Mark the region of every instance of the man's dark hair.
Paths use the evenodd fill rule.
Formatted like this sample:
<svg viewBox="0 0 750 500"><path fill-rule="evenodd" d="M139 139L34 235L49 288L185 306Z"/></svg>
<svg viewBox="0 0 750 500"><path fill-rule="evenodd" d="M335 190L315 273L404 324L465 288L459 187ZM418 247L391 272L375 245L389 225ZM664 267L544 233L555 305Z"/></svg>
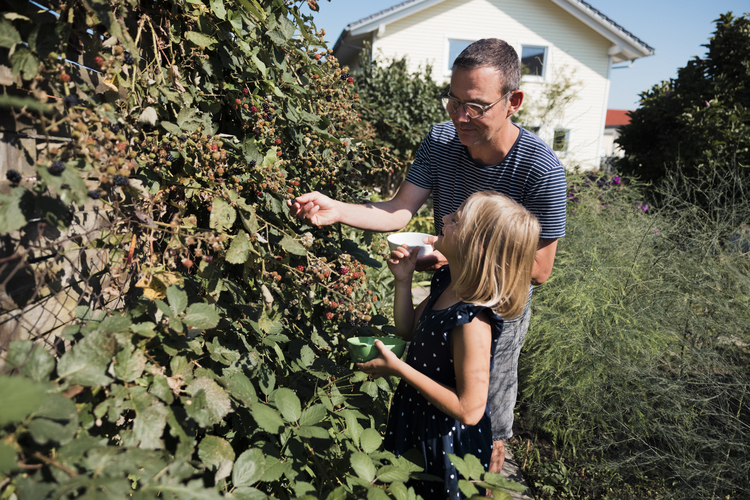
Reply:
<svg viewBox="0 0 750 500"><path fill-rule="evenodd" d="M518 89L520 84L521 70L520 58L514 48L504 41L496 38L486 38L474 42L461 52L454 62L453 69L459 68L472 69L483 67L492 67L500 72L503 85L502 94Z"/></svg>

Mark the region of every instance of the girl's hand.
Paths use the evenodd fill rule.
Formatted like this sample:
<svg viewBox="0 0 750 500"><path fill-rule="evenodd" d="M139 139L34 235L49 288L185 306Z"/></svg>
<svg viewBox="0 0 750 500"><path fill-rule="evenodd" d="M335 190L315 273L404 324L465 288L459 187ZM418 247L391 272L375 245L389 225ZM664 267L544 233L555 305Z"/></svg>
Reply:
<svg viewBox="0 0 750 500"><path fill-rule="evenodd" d="M411 250L405 243L390 253L390 257L387 261L389 269L390 269L396 281L407 281L411 282L416 265L418 249Z"/></svg>
<svg viewBox="0 0 750 500"><path fill-rule="evenodd" d="M363 372L371 376L375 379L385 376L400 376L398 368L403 362L379 340L375 340L375 346L380 350L380 356L373 360L363 363L356 363L357 368Z"/></svg>

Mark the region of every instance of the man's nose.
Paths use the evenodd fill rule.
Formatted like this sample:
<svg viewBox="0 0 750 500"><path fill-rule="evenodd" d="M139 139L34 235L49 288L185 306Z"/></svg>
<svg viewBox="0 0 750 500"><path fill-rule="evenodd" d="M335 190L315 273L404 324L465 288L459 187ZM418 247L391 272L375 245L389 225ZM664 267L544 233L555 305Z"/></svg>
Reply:
<svg viewBox="0 0 750 500"><path fill-rule="evenodd" d="M461 104L458 109L456 113L457 117L458 120L462 122L466 122L470 121L470 117L468 115L466 110L466 106L463 104Z"/></svg>

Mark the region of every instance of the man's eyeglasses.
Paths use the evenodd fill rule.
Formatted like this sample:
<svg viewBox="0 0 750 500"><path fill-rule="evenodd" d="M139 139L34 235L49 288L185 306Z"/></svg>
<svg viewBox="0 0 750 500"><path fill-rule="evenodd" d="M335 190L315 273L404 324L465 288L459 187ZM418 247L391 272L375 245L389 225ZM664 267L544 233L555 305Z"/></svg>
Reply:
<svg viewBox="0 0 750 500"><path fill-rule="evenodd" d="M450 86L440 95L440 98L444 107L449 114L456 114L463 105L464 110L468 117L472 119L482 119L487 111L496 104L504 99L514 92L511 90L493 102L487 105L484 105L476 103L463 103L454 97L450 95Z"/></svg>

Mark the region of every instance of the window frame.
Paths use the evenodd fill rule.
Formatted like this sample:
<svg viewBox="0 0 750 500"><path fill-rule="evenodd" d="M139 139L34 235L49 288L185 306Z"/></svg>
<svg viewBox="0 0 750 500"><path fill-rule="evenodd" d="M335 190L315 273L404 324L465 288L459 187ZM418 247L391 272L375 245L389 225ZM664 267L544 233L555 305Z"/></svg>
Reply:
<svg viewBox="0 0 750 500"><path fill-rule="evenodd" d="M523 52L524 48L542 49L544 51L542 59L542 71L540 75L534 75L530 74L522 76L522 81L535 82L542 82L546 81L547 69L549 62L549 46L545 45L528 43L522 43L520 48L519 57L522 63L523 59Z"/></svg>
<svg viewBox="0 0 750 500"><path fill-rule="evenodd" d="M553 134L552 140L550 146L553 151L560 156L564 156L569 152L570 144L570 139L571 129L567 128L559 127L555 127ZM560 132L564 134L563 138L564 142L564 149L556 149L557 137Z"/></svg>
<svg viewBox="0 0 750 500"><path fill-rule="evenodd" d="M443 68L443 75L449 78L452 74L452 65L453 61L449 61L450 57L450 45L452 41L468 42L469 45L477 41L478 39L474 37L456 36L446 36L444 45ZM456 53L456 58L458 55Z"/></svg>

